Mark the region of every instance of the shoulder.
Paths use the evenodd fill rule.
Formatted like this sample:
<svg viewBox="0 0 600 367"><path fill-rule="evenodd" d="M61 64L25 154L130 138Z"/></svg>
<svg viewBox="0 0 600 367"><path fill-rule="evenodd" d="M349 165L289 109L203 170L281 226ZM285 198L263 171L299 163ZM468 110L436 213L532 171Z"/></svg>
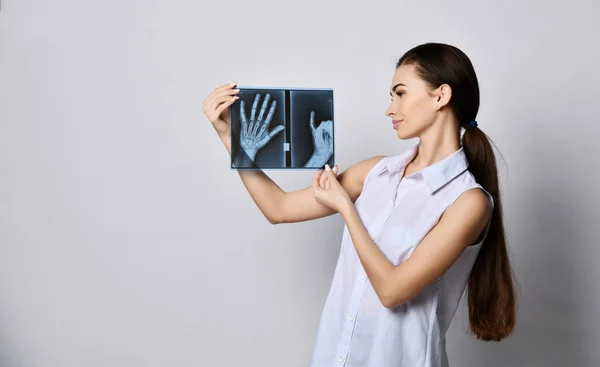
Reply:
<svg viewBox="0 0 600 367"><path fill-rule="evenodd" d="M464 208L468 208L478 212L486 213L491 209L489 201L484 191L477 187L473 187L465 190L459 196L452 206L460 206Z"/></svg>
<svg viewBox="0 0 600 367"><path fill-rule="evenodd" d="M484 229L492 212L493 208L491 203L484 191L477 187L473 187L463 191L458 197L448 208L444 213L442 217L446 217L445 221L450 221L458 225L472 233L470 240L475 241L480 231Z"/></svg>

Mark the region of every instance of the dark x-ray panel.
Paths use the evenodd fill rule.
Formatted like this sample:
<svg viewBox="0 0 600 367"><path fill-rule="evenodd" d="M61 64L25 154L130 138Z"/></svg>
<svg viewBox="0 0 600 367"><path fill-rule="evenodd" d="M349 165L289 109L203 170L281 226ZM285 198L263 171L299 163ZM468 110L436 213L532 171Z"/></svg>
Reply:
<svg viewBox="0 0 600 367"><path fill-rule="evenodd" d="M239 98L231 107L231 166L236 169L257 168L280 168L286 166L286 130L284 125L286 118L285 91L272 89L254 89L238 87L241 91L237 94Z"/></svg>
<svg viewBox="0 0 600 367"><path fill-rule="evenodd" d="M323 168L325 164L335 165L334 148L333 89L272 88L239 86L238 100L231 107L231 169L316 169Z"/></svg>
<svg viewBox="0 0 600 367"><path fill-rule="evenodd" d="M291 90L290 95L291 128L290 133L291 165L295 168L320 168L327 164L333 166L334 143L333 138L333 92L329 90Z"/></svg>

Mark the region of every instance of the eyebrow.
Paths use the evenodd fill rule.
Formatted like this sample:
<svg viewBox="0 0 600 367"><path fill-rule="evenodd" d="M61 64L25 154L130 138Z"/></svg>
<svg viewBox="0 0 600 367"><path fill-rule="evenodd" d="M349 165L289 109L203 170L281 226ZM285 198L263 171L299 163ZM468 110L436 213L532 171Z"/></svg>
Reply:
<svg viewBox="0 0 600 367"><path fill-rule="evenodd" d="M396 91L394 90L399 86L405 86L406 88L406 85L402 83L399 83L395 85L392 89L392 91ZM390 95L392 94L390 91Z"/></svg>

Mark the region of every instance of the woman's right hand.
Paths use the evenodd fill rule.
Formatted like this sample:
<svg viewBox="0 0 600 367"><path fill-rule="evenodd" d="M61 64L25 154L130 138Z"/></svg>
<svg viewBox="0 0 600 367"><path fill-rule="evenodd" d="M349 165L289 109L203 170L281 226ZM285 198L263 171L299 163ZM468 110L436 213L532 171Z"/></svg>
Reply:
<svg viewBox="0 0 600 367"><path fill-rule="evenodd" d="M213 90L203 103L203 111L211 123L218 134L222 139L231 136L230 117L230 107L239 97L235 96L239 91L239 89L234 89L237 83L229 83L221 86Z"/></svg>

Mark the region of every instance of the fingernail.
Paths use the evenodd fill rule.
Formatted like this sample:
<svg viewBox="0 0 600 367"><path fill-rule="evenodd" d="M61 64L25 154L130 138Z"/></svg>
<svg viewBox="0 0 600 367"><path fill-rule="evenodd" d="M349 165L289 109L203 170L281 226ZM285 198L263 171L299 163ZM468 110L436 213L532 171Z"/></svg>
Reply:
<svg viewBox="0 0 600 367"><path fill-rule="evenodd" d="M330 171L330 168L328 164L325 165L327 171Z"/></svg>
<svg viewBox="0 0 600 367"><path fill-rule="evenodd" d="M235 82L233 82L228 85L232 87L234 86L238 83Z"/></svg>

